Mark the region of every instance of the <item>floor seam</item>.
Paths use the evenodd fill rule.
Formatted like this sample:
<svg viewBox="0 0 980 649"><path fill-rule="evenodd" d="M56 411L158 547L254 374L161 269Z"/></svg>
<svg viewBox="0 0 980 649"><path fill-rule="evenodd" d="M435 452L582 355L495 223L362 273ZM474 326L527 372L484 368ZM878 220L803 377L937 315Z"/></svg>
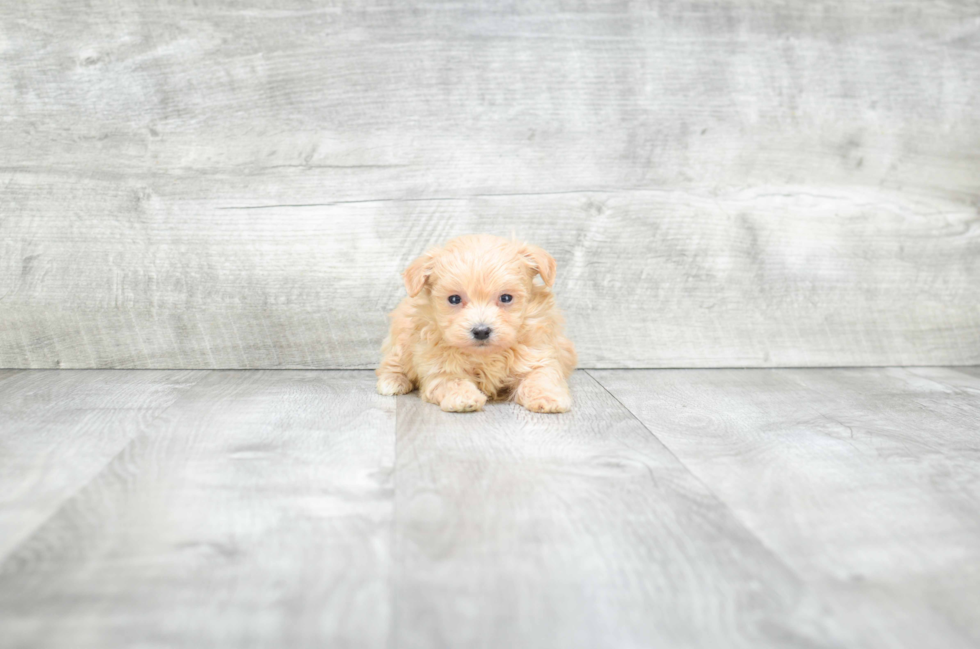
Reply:
<svg viewBox="0 0 980 649"><path fill-rule="evenodd" d="M391 519L389 527L389 571L387 580L389 611L388 636L385 643L386 649L397 649L397 617L396 613L397 599L395 591L396 579L396 571L398 567L396 541L398 492L397 488L398 450L398 414L400 409L400 404L405 395L394 397L395 403L392 421L393 419L391 485Z"/></svg>
<svg viewBox="0 0 980 649"><path fill-rule="evenodd" d="M33 538L74 499L105 472L107 468L132 446L135 441L140 438L143 433L138 433L130 439L83 483L61 500L57 506L25 535L19 542L8 550L0 559L0 573L2 573L5 565L16 552ZM147 423L146 428L150 429L190 391L211 374L212 370L178 370L182 371L203 371L202 376L182 390L174 400Z"/></svg>
<svg viewBox="0 0 980 649"><path fill-rule="evenodd" d="M592 375L590 370L584 370L589 377L594 381L619 405L682 466L687 473L699 483L712 498L722 506L742 529L760 544L770 556L809 589L815 593L819 593L819 588L794 568L747 524L734 510L728 502L723 499L706 483L658 436L629 408L606 386L596 377Z"/></svg>
<svg viewBox="0 0 980 649"><path fill-rule="evenodd" d="M760 547L777 563L797 579L800 585L821 605L836 627L844 633L851 636L849 640L865 647L868 640L865 629L858 623L852 622L846 610L841 609L835 598L833 590L841 581L832 575L826 575L827 579L823 580L806 576L794 567L773 547L754 531L750 525L723 499L712 489L658 436L600 380L589 371L584 371L613 399L676 459L687 472L731 515L734 522L759 543ZM871 638L877 643L882 638ZM775 369L791 369L789 368L771 368ZM619 370L605 370L614 372Z"/></svg>

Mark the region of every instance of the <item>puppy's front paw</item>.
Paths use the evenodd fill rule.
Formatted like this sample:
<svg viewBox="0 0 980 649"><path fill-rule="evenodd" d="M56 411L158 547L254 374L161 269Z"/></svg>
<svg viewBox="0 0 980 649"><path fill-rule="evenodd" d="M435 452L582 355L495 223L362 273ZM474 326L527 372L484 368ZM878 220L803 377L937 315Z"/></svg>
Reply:
<svg viewBox="0 0 980 649"><path fill-rule="evenodd" d="M481 410L487 401L487 397L475 386L470 383L462 383L447 391L440 402L441 409L448 412L469 412Z"/></svg>
<svg viewBox="0 0 980 649"><path fill-rule="evenodd" d="M516 396L516 401L530 411L542 413L561 413L570 410L572 403L570 392L564 382L557 382L541 376L533 374L522 382L517 391Z"/></svg>
<svg viewBox="0 0 980 649"><path fill-rule="evenodd" d="M570 395L566 394L540 394L533 397L527 398L521 402L524 407L532 412L545 413L559 413L566 412L571 409L572 401Z"/></svg>
<svg viewBox="0 0 980 649"><path fill-rule="evenodd" d="M377 392L382 395L391 396L406 394L412 391L413 385L405 374L387 373L380 376L376 384Z"/></svg>

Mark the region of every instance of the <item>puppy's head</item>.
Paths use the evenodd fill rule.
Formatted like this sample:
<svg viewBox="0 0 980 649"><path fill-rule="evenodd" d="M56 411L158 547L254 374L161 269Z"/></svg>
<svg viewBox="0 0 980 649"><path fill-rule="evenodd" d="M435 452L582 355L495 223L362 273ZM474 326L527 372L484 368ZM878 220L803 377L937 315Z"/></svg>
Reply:
<svg viewBox="0 0 980 649"><path fill-rule="evenodd" d="M542 249L516 241L488 235L468 235L450 241L444 248L430 250L412 263L403 274L407 291L413 297L422 294L446 344L476 353L484 353L509 348L517 342L532 294L534 276L539 274L549 288L554 282L556 267L554 259Z"/></svg>

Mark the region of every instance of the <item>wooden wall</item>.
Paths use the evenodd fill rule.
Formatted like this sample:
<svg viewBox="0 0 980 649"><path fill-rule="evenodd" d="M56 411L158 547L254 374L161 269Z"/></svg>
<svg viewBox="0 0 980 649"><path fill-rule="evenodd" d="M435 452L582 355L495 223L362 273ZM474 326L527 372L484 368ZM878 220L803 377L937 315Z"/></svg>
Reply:
<svg viewBox="0 0 980 649"><path fill-rule="evenodd" d="M0 367L373 367L389 311L404 293L397 272L425 247L464 232L515 233L552 251L559 263L557 292L585 367L787 366L980 363L980 9L975 1L923 2L910 0L569 2L344 2L204 0L35 0L0 3Z"/></svg>

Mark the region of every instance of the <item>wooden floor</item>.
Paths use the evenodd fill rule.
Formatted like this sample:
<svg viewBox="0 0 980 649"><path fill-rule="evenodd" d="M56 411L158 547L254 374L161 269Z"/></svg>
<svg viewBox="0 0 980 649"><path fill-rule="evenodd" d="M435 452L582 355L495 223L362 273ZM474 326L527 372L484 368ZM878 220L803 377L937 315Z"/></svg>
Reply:
<svg viewBox="0 0 980 649"><path fill-rule="evenodd" d="M974 647L980 645L980 370L968 368L579 371L572 380L577 407L565 416L534 415L507 403L467 416L444 413L411 395L389 399L375 395L370 371L0 371L0 647L484 647Z"/></svg>

